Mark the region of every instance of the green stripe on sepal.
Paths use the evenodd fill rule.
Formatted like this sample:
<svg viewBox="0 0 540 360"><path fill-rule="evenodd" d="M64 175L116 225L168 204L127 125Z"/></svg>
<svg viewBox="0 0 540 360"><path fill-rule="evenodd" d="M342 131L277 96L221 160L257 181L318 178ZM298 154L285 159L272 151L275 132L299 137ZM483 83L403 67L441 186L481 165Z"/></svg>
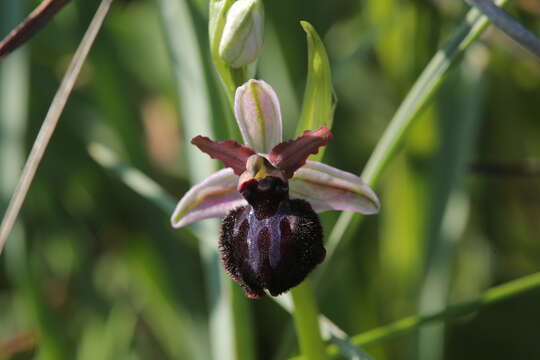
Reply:
<svg viewBox="0 0 540 360"><path fill-rule="evenodd" d="M303 131L317 129L323 125L331 128L332 125L336 99L332 84L331 71L327 53L323 43L313 26L309 23L305 21L301 21L300 23L306 33L308 48L308 68L306 86L304 93L304 97L300 119L296 131L296 136L302 135ZM320 160L324 153L324 148L317 154L310 157L311 160Z"/></svg>

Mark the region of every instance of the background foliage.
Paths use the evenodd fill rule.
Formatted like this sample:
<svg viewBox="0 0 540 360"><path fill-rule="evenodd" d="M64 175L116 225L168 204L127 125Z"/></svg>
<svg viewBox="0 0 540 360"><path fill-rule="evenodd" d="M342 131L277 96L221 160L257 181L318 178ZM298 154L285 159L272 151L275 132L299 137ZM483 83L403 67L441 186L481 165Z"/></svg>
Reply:
<svg viewBox="0 0 540 360"><path fill-rule="evenodd" d="M0 260L0 357L58 359L209 359L209 341L230 336L225 329L217 335L209 330L211 288L203 245L187 231L173 231L169 224L170 199L158 194L161 206L149 200L155 192L136 173L122 172L130 187L115 174L122 169L111 156L143 172L178 199L188 188L192 172L184 146L188 129L181 127L179 103L190 104L192 118L182 120L197 123L198 99L206 93L175 91L174 66L166 46L163 10L169 1L117 0L91 53L31 189L17 228ZM441 309L452 303L473 299L487 288L540 270L539 222L540 210L540 131L538 101L540 94L540 66L537 60L492 28L465 55L407 137L405 147L384 172L378 190L384 204L379 216L366 218L350 240L338 247L335 260L320 275L317 291L320 310L351 336L412 314ZM294 135L306 78L306 37L298 21L309 20L325 41L332 66L334 85L339 100L333 126L335 139L327 149L325 162L359 174L398 105L438 48L452 35L469 7L459 1L366 0L302 1L266 0L265 44L257 75L274 86L282 101L286 139ZM24 160L68 63L96 7L98 1L73 1L37 36L0 65L0 206L4 209ZM540 290L469 315L364 348L376 359L540 359ZM282 359L298 354L291 317L270 300L249 301L254 329L236 341L253 343L256 356L246 352L241 358ZM0 38L37 5L36 1L0 0ZM540 33L540 5L534 1L511 1L509 10L536 33ZM199 35L206 31L207 2L175 0L186 5L182 9ZM224 95L210 86L209 100L217 111L217 133L229 116ZM198 37L205 75L213 79L205 36ZM172 38L181 51L194 51L184 32ZM338 216L334 212L321 216L328 234ZM218 239L204 238L201 242L212 247ZM132 190L132 186L148 190L143 197Z"/></svg>

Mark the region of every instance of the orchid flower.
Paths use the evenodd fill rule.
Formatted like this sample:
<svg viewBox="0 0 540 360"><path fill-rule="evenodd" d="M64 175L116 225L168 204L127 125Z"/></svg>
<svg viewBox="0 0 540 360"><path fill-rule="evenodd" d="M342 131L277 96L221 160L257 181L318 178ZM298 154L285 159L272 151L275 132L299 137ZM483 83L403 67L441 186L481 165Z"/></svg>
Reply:
<svg viewBox="0 0 540 360"><path fill-rule="evenodd" d="M224 217L219 244L222 260L229 275L242 286L249 297L257 298L265 295L264 289L276 296L299 284L325 257L322 228L317 213L329 210L341 210L372 214L378 212L380 204L376 195L360 178L355 175L307 158L332 141L332 132L326 127L305 131L302 136L290 141L282 142L282 121L279 101L276 94L270 85L260 80L250 80L236 90L234 111L245 145L239 144L233 140L213 141L206 137L198 136L191 141L200 150L221 161L225 167L190 189L179 202L172 216L171 222L174 227L179 227L201 220L214 217Z"/></svg>

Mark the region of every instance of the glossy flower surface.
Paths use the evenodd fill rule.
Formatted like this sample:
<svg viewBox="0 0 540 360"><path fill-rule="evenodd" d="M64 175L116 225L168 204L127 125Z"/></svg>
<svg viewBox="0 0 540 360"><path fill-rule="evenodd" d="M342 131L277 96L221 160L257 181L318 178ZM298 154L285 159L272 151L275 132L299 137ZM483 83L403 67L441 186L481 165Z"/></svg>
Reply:
<svg viewBox="0 0 540 360"><path fill-rule="evenodd" d="M317 212L329 210L344 210L372 214L379 211L379 200L373 191L357 176L318 162L307 160L310 155L318 152L319 147L327 145L333 138L328 127L305 131L303 135L294 140L282 142L282 122L279 101L271 86L261 80L251 80L237 89L235 100L235 114L245 145L241 145L232 140L214 141L202 136L195 137L191 142L212 157L221 161L225 167L190 189L179 202L171 220L174 227L180 227L202 219L217 217L224 217L220 239L220 248L222 260L227 271L244 289L247 295L255 298L264 296L266 288L274 297L299 284L324 258L323 235Z"/></svg>

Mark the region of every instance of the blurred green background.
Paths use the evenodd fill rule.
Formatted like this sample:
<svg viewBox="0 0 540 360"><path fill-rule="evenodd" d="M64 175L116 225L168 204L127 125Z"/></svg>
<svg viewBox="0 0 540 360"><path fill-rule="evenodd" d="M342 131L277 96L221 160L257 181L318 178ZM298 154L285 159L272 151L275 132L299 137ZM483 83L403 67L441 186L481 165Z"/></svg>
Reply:
<svg viewBox="0 0 540 360"><path fill-rule="evenodd" d="M192 21L207 78L214 79L206 45L207 2L203 0L117 0L94 46L35 179L17 225L0 260L0 359L210 359L212 351L209 321L212 317L204 253L198 240L185 230L175 231L169 225L170 199L159 194L162 206L139 194L92 156L104 159L113 154L123 163L142 171L177 199L191 186L178 99L190 104L207 95L175 88L173 64L168 53L160 5L178 2ZM386 170L377 191L384 203L380 215L366 218L350 241L341 244L335 258L321 276L317 294L321 311L351 336L412 314L441 309L448 304L473 299L488 288L540 270L540 63L496 29L489 29L451 72L433 102L414 125L403 149ZM259 62L258 76L271 84L280 96L285 124L285 138L293 137L306 79L306 40L298 21L306 20L314 25L327 46L338 102L333 129L335 139L327 148L325 163L359 174L398 105L435 52L456 29L468 8L463 1L449 0L266 0L265 46ZM23 163L61 79L99 1L73 0L44 30L0 64L0 209L5 209ZM470 315L364 348L375 359L540 359L540 289ZM254 342L256 359L284 359L298 354L291 316L269 299L249 301L254 323L253 336L236 340ZM15 0L0 0L0 38L6 35L39 2ZM535 0L510 1L509 11L536 33L540 33L540 3ZM181 51L193 51L183 34L168 34ZM224 103L221 89L210 85L210 101ZM321 215L328 234L339 213ZM135 187L149 188L140 177L127 173ZM217 237L201 240L217 246ZM222 119L232 116L223 105ZM199 122L194 111L191 118L182 121Z"/></svg>

